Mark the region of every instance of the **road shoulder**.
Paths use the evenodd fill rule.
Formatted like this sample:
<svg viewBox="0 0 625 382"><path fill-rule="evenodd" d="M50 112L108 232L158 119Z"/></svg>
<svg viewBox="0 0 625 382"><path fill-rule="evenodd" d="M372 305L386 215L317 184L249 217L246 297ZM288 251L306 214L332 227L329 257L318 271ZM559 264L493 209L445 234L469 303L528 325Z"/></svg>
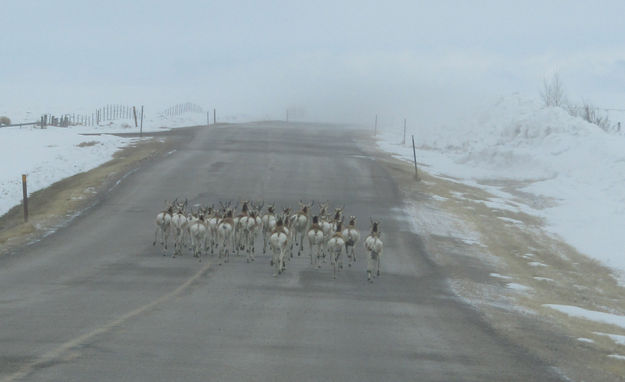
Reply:
<svg viewBox="0 0 625 382"><path fill-rule="evenodd" d="M394 158L391 154L378 150L374 140L362 135L358 140L362 148L388 169L399 185L404 198L407 214L413 217L412 228L422 238L429 256L447 278L450 286L457 295L479 312L498 334L553 366L565 379L603 381L621 380L625 374L625 361L614 356L625 354L625 344L618 341L625 333L625 328L569 316L546 305L553 304L579 307L592 311L610 312L617 315L625 315L625 303L622 299L623 288L619 286L612 270L581 254L565 243L544 231L544 222L534 216L512 211L504 205L493 203L497 198L480 188L469 186L451 178L432 176L420 168L420 181L415 181L413 164Z"/></svg>

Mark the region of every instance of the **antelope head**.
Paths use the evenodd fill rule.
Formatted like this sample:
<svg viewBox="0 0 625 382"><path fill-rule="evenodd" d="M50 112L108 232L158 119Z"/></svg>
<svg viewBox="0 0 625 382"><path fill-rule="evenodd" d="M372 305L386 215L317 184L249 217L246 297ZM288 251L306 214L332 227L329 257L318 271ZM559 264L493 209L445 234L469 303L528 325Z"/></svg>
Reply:
<svg viewBox="0 0 625 382"><path fill-rule="evenodd" d="M370 217L371 227L371 233L374 234L379 234L379 222L375 221L371 218Z"/></svg>
<svg viewBox="0 0 625 382"><path fill-rule="evenodd" d="M283 216L285 219L289 219L288 218L291 214L291 208L289 207L287 207L283 209Z"/></svg>
<svg viewBox="0 0 625 382"><path fill-rule="evenodd" d="M335 208L334 220L337 221L342 219L342 214L343 208Z"/></svg>
<svg viewBox="0 0 625 382"><path fill-rule="evenodd" d="M320 203L319 206L319 216L323 217L327 216L328 206L328 202L324 202L326 203Z"/></svg>
<svg viewBox="0 0 625 382"><path fill-rule="evenodd" d="M357 218L354 216L350 216L349 222L348 225L354 227L355 227Z"/></svg>

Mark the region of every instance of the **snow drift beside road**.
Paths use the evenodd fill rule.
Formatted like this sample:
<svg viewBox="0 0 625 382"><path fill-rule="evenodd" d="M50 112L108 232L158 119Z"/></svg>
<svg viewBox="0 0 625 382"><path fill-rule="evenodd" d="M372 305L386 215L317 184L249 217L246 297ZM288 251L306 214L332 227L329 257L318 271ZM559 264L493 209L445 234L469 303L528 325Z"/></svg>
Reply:
<svg viewBox="0 0 625 382"><path fill-rule="evenodd" d="M415 130L407 132L414 135L418 147L417 158L430 173L451 176L488 189L498 196L516 200L519 210L543 217L549 231L558 235L582 252L612 267L625 271L625 236L621 233L625 224L625 136L615 133L606 133L598 127L570 115L561 108L543 108L539 101L512 95L501 99L490 108L468 123L435 130ZM379 145L385 150L395 153L408 160L412 160L412 148L396 143L402 140L397 128L393 133L386 128L381 135ZM519 195L512 196L501 187L484 186L484 183L499 184L502 180L518 184L517 190L529 193L519 205Z"/></svg>
<svg viewBox="0 0 625 382"><path fill-rule="evenodd" d="M107 134L116 133L137 133L138 129L134 127L134 122L125 119L104 122L99 126L74 126L63 128L50 126L45 129L30 126L26 127L0 127L0 215L4 214L14 206L20 204L22 199L21 175L26 173L29 193L37 191L65 178L94 168L112 159L114 153L124 146L131 144L139 138L123 138ZM149 132L171 128L206 124L206 113L186 113L177 117L163 117L145 118L143 132ZM33 113L21 113L12 117L15 123L31 121Z"/></svg>

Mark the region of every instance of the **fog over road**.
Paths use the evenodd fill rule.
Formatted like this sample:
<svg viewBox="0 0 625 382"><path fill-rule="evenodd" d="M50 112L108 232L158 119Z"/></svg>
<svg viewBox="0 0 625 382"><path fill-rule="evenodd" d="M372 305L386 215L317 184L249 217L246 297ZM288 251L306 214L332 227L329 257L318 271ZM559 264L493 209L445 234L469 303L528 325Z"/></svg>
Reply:
<svg viewBox="0 0 625 382"><path fill-rule="evenodd" d="M497 335L474 310L455 297L447 287L444 275L429 261L418 236L409 231L398 187L384 166L361 150L352 130L329 126L275 123L258 123L216 129L196 128L173 132L182 137L175 153L143 168L128 177L97 205L67 227L16 254L0 258L0 380L50 381L55 380L124 381L221 380L244 381L405 381L532 381L560 380L548 366ZM364 251L360 242L358 263L332 279L330 266L312 269L307 256L295 257L283 275L274 279L268 256L257 255L257 261L247 264L241 256L220 267L210 256L199 262L189 254L179 258L164 257L152 246L155 216L167 200L188 198L191 203L211 204L223 200L263 200L296 207L298 200L330 201L330 205L345 204L345 215L357 215L363 239L372 215L381 221L385 246L381 277L372 285L366 279Z"/></svg>

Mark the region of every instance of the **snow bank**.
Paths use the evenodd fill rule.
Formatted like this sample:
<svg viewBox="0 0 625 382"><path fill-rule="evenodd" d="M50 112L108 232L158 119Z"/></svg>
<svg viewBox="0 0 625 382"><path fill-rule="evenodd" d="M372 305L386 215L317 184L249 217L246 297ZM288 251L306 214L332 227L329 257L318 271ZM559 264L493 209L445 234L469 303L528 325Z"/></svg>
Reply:
<svg viewBox="0 0 625 382"><path fill-rule="evenodd" d="M26 173L29 193L42 189L62 179L94 168L111 159L113 154L123 145L128 144L130 140L109 135L93 136L84 136L79 134L78 129L51 127L47 129L41 129L29 127L19 128L0 128L0 215L4 214L11 208L21 202L22 194L21 175Z"/></svg>
<svg viewBox="0 0 625 382"><path fill-rule="evenodd" d="M418 161L431 173L463 179L466 183L485 187L499 197L513 199L503 187L483 186L484 180L508 181L507 187L514 182L519 190L529 194L523 205L518 205L518 210L543 217L547 223L547 230L559 236L582 252L620 270L625 270L625 235L621 235L625 222L625 135L607 133L596 126L570 115L561 108L543 108L538 100L527 99L515 94L502 98L472 120L438 129L417 129L407 132L415 135ZM401 141L400 130L383 131L378 146L412 162L412 148L396 143ZM538 203L537 200L553 200L555 203Z"/></svg>
<svg viewBox="0 0 625 382"><path fill-rule="evenodd" d="M0 127L0 216L5 213L14 206L19 204L22 199L21 174L27 175L29 193L35 192L65 178L94 168L112 159L114 153L124 146L133 143L136 139L118 137L106 134L117 133L139 132L134 126L134 121L122 119L104 122L99 126L74 126L63 128L50 126L45 129L30 126L26 127ZM172 128L206 124L206 113L186 113L178 117L166 117L160 116L144 118L143 132L149 132ZM25 112L6 113L15 123L24 122L32 122L39 119L41 113ZM103 134L101 135L84 135L86 134Z"/></svg>

